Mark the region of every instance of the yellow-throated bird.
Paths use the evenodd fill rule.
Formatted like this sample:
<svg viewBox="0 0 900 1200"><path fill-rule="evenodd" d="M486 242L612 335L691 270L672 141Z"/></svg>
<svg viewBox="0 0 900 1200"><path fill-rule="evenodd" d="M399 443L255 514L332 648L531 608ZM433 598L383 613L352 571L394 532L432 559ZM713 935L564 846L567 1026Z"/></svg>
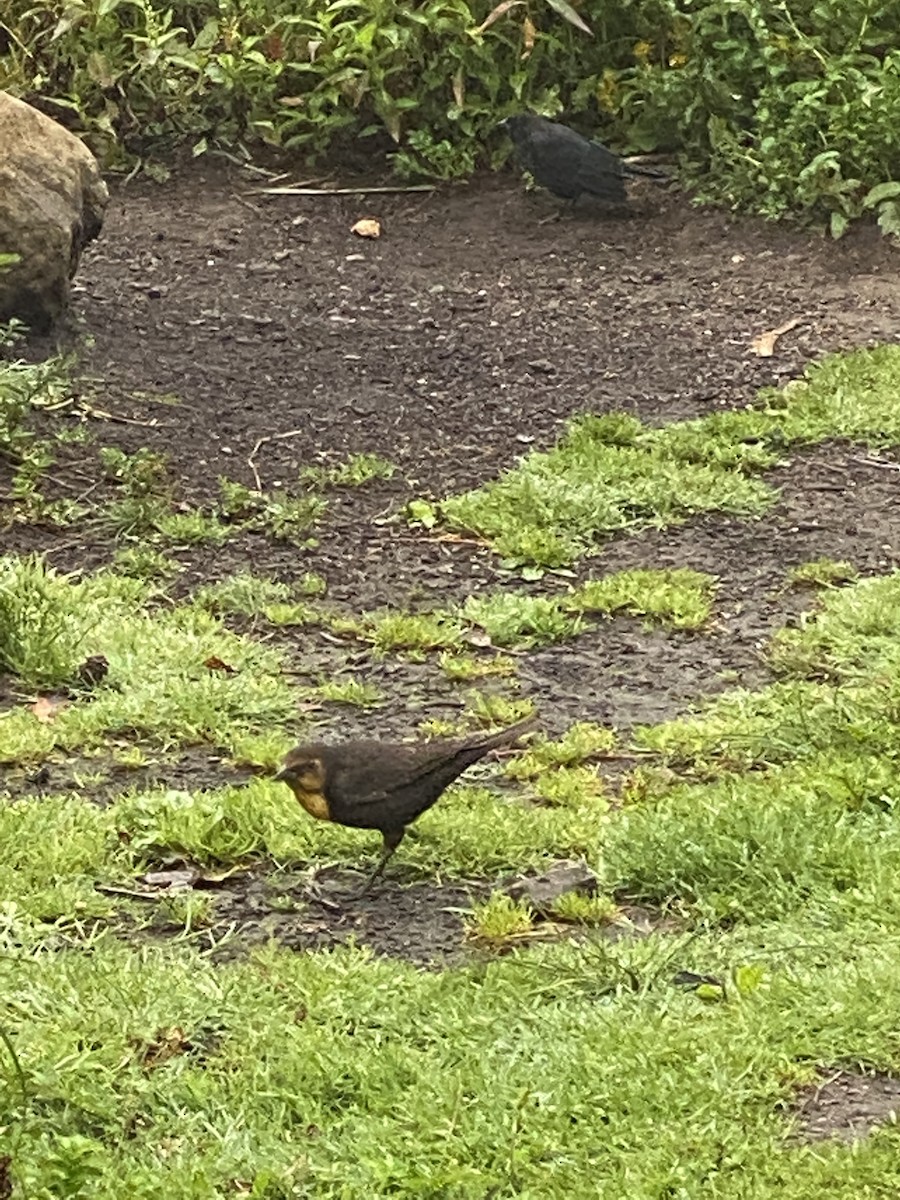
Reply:
<svg viewBox="0 0 900 1200"><path fill-rule="evenodd" d="M512 743L536 724L536 718L530 717L501 731L455 739L438 739L416 744L362 740L333 745L318 742L300 745L289 752L274 779L287 783L304 809L315 818L347 826L381 831L384 850L376 867L359 894L364 894L381 874L403 838L407 827L436 802L445 789L463 772L493 749Z"/></svg>

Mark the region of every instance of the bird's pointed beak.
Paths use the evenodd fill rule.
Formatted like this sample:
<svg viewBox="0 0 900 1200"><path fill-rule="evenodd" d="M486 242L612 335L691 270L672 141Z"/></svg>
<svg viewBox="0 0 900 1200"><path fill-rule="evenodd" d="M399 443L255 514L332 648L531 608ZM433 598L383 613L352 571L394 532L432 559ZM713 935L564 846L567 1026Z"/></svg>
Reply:
<svg viewBox="0 0 900 1200"><path fill-rule="evenodd" d="M509 118L507 117L498 122L496 128L504 131L508 129Z"/></svg>
<svg viewBox="0 0 900 1200"><path fill-rule="evenodd" d="M271 777L273 781L278 781L287 782L292 777L290 769L285 766L280 769L275 775Z"/></svg>

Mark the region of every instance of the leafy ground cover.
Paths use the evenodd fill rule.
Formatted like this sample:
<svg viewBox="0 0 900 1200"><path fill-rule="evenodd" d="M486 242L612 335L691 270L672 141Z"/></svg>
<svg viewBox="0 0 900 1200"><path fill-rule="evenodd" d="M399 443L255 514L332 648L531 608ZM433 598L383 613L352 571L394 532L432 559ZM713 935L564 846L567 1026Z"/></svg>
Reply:
<svg viewBox="0 0 900 1200"><path fill-rule="evenodd" d="M140 0L69 4L62 13L24 0L12 0L4 10L0 39L0 86L41 106L79 131L108 163L164 173L163 161L179 148L249 157L248 146L285 149L320 158L326 150L350 154L364 167L447 180L470 177L477 164L502 161L509 149L495 133L498 120L523 108L566 118L626 151L661 149L679 157L681 181L702 198L776 217L788 214L814 219L838 237L860 216L874 217L887 235L900 231L900 181L896 179L894 116L897 103L897 0L846 0L840 5L699 2L560 0L507 4L484 0L380 0L376 7L336 0L306 0L286 7L280 0Z"/></svg>
<svg viewBox="0 0 900 1200"><path fill-rule="evenodd" d="M411 213L397 201L397 240L345 274L350 209L272 219L196 184L191 200L209 219L178 225L185 192L145 193L114 211L109 240L87 261L72 362L0 366L3 544L0 560L0 1095L0 1188L25 1197L556 1196L888 1197L897 1190L896 1102L897 878L898 568L896 348L823 356L896 331L891 260L860 240L823 259L819 243L787 240L775 261L753 227L721 228L723 251L711 252L712 218L670 212L648 219L639 245L628 222L589 228L604 245L584 250L585 226L537 227L527 199L491 191ZM475 770L416 826L380 892L352 905L344 896L376 851L377 837L310 822L270 775L282 752L305 732L411 734L488 727L534 710L541 730L524 748ZM518 554L478 520L537 470L554 502L538 521L521 505L522 526L571 539L562 563ZM506 883L561 858L583 858L598 875L598 895L565 899L543 914L505 894ZM618 476L593 469L609 453L624 454L653 503L624 514ZM776 325L800 306L808 323L769 360L747 354L749 336ZM595 521L571 520L579 455L586 455ZM465 245L483 208L506 216L496 240ZM276 268L298 227L307 239L295 276ZM131 284L149 271L171 296L163 310ZM168 231L152 269L144 253L151 230ZM583 316L599 293L618 325ZM733 255L754 263L735 299Z"/></svg>

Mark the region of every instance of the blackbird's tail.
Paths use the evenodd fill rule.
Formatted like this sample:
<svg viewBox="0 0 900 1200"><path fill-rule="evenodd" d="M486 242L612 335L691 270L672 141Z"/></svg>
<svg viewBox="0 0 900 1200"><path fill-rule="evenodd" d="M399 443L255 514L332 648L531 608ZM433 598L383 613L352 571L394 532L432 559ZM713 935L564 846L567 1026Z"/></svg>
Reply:
<svg viewBox="0 0 900 1200"><path fill-rule="evenodd" d="M623 171L628 176L649 178L661 182L666 182L670 181L672 177L669 172L655 168L623 163Z"/></svg>
<svg viewBox="0 0 900 1200"><path fill-rule="evenodd" d="M473 738L469 744L472 749L476 748L481 752L486 753L495 748L509 744L517 740L519 736L534 728L537 723L537 715L532 715L511 726L496 732L486 734L481 737Z"/></svg>

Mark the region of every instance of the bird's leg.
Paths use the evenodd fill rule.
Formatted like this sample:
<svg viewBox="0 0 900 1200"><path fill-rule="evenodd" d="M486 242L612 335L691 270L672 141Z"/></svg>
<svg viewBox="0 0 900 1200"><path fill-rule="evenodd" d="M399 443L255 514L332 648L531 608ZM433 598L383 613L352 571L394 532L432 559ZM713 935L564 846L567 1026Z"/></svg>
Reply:
<svg viewBox="0 0 900 1200"><path fill-rule="evenodd" d="M539 225L543 225L560 221L564 216L569 217L574 215L575 208L578 196L567 199L563 203L555 212L545 217L539 221Z"/></svg>
<svg viewBox="0 0 900 1200"><path fill-rule="evenodd" d="M357 892L353 893L352 898L357 899L365 895L376 881L381 877L387 864L400 844L405 834L405 828L398 831L383 832L383 852L376 867L363 886Z"/></svg>

